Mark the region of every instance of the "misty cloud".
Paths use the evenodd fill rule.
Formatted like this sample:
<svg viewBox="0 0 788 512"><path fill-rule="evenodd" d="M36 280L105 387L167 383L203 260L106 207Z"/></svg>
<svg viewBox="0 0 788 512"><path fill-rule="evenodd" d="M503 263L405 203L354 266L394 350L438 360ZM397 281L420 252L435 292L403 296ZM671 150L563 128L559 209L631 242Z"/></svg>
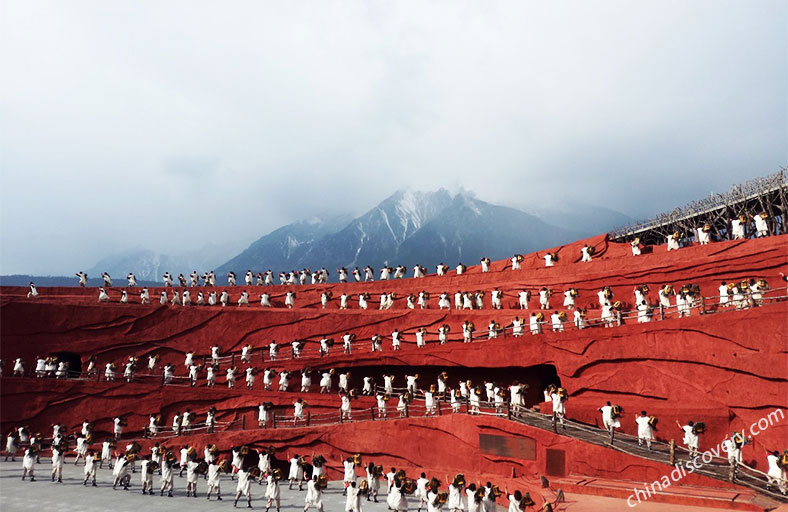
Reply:
<svg viewBox="0 0 788 512"><path fill-rule="evenodd" d="M0 181L0 273L69 273L91 266L107 254L140 245L164 253L197 249L206 243L242 245L288 222L329 212L363 212L399 188L472 190L483 200L526 208L575 200L606 206L639 217L665 210L752 177L776 172L788 155L786 3L774 1L562 2L284 2L208 1L129 2L17 0L5 2L0 22Z"/></svg>

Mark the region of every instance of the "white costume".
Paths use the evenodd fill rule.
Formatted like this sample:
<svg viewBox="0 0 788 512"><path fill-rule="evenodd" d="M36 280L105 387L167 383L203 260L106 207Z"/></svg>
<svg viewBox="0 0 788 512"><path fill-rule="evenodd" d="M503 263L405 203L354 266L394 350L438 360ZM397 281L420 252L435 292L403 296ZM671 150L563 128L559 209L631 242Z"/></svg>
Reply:
<svg viewBox="0 0 788 512"><path fill-rule="evenodd" d="M356 482L355 465L353 461L344 460L343 465L344 469L343 480L344 483L348 484Z"/></svg>
<svg viewBox="0 0 788 512"><path fill-rule="evenodd" d="M670 299L670 295L666 293L665 293L664 289L661 288L658 293L659 297L660 304L662 308L667 310L671 306Z"/></svg>
<svg viewBox="0 0 788 512"><path fill-rule="evenodd" d="M402 494L401 489L396 486L397 485L392 485L389 491L387 498L387 504L389 508L395 511L408 511L408 506L406 497Z"/></svg>
<svg viewBox="0 0 788 512"><path fill-rule="evenodd" d="M768 226L763 214L759 214L754 217L755 225L758 237L764 237L768 235Z"/></svg>
<svg viewBox="0 0 788 512"><path fill-rule="evenodd" d="M523 290L518 293L518 297L519 305L520 309L528 309L528 302L530 295L530 294L527 290Z"/></svg>
<svg viewBox="0 0 788 512"><path fill-rule="evenodd" d="M745 239L745 224L738 219L731 220L732 227L731 231L734 239Z"/></svg>
<svg viewBox="0 0 788 512"><path fill-rule="evenodd" d="M294 408L294 424L298 421L303 421L303 406L304 408L303 402L298 402L298 401L293 404Z"/></svg>
<svg viewBox="0 0 788 512"><path fill-rule="evenodd" d="M491 301L493 309L502 309L502 300L503 292L497 289L496 289L491 292Z"/></svg>
<svg viewBox="0 0 788 512"><path fill-rule="evenodd" d="M542 331L542 327L540 321L533 313L529 320L529 326L531 334L534 335L540 334Z"/></svg>
<svg viewBox="0 0 788 512"><path fill-rule="evenodd" d="M321 374L320 386L321 388L321 393L326 392L330 392L332 386L331 377L331 373L325 372Z"/></svg>
<svg viewBox="0 0 788 512"><path fill-rule="evenodd" d="M710 241L710 233L705 231L701 228L698 228L696 232L697 234L697 241L698 241L700 245L707 245Z"/></svg>
<svg viewBox="0 0 788 512"><path fill-rule="evenodd" d="M561 424L564 425L565 411L565 403L557 392L553 392L550 396L552 403L553 414L556 419L560 420Z"/></svg>
<svg viewBox="0 0 788 512"><path fill-rule="evenodd" d="M399 350L400 348L400 334L398 330L395 330L392 334L392 344L393 350Z"/></svg>
<svg viewBox="0 0 788 512"><path fill-rule="evenodd" d="M443 504L441 504L437 499L439 495L431 490L427 491L424 499L427 505L427 512L442 512L443 508ZM494 510L491 512L495 512Z"/></svg>
<svg viewBox="0 0 788 512"><path fill-rule="evenodd" d="M524 321L516 317L512 322L512 333L514 337L519 337L523 335L523 329Z"/></svg>
<svg viewBox="0 0 788 512"><path fill-rule="evenodd" d="M540 308L543 309L549 309L549 302L550 294L548 290L547 289L543 289L539 291L539 296Z"/></svg>
<svg viewBox="0 0 788 512"><path fill-rule="evenodd" d="M550 318L551 318L552 327L554 332L561 332L564 330L563 327L563 322L560 317L558 313L553 313Z"/></svg>
<svg viewBox="0 0 788 512"><path fill-rule="evenodd" d="M644 299L637 305L638 317L638 323L646 323L650 322L650 308Z"/></svg>
<svg viewBox="0 0 788 512"><path fill-rule="evenodd" d="M251 501L251 488L252 478L247 470L239 469L237 473L238 479L236 489L236 493L239 498L241 494L242 495L246 496L248 501ZM277 510L279 507L277 503Z"/></svg>
<svg viewBox="0 0 788 512"><path fill-rule="evenodd" d="M440 344L444 344L447 342L447 338L449 330L449 326L441 325L438 330Z"/></svg>
<svg viewBox="0 0 788 512"><path fill-rule="evenodd" d="M544 257L545 263L545 267L550 267L554 266L554 264L553 257L551 253L547 253Z"/></svg>
<svg viewBox="0 0 788 512"><path fill-rule="evenodd" d="M613 417L613 407L610 405L606 405L599 409L602 414L602 418L603 426L605 430L609 431L614 428L620 428L620 421L616 418Z"/></svg>
<svg viewBox="0 0 788 512"><path fill-rule="evenodd" d="M434 415L436 411L436 407L433 393L429 391L425 391L424 394L425 401L426 415Z"/></svg>
<svg viewBox="0 0 788 512"><path fill-rule="evenodd" d="M412 394L413 394L418 390L417 383L417 376L415 375L406 375L406 389Z"/></svg>
<svg viewBox="0 0 788 512"><path fill-rule="evenodd" d="M288 479L292 481L300 482L303 478L303 471L302 467L299 463L300 461L298 457L294 457L289 460L289 472Z"/></svg>
<svg viewBox="0 0 788 512"><path fill-rule="evenodd" d="M696 453L699 448L699 436L693 432L693 426L687 425L681 427L684 432L683 443L687 446L691 453Z"/></svg>
<svg viewBox="0 0 788 512"><path fill-rule="evenodd" d="M473 330L470 322L466 321L462 326L463 330L463 342L466 343L471 343L473 338Z"/></svg>
<svg viewBox="0 0 788 512"><path fill-rule="evenodd" d="M360 489L354 486L348 486L346 492L347 494L346 499L345 512L361 512Z"/></svg>
<svg viewBox="0 0 788 512"><path fill-rule="evenodd" d="M307 490L305 498L305 509L303 510L307 510L312 506L316 507L318 511L323 511L322 498L322 493L321 489L317 487L315 479L313 479L307 482Z"/></svg>
<svg viewBox="0 0 788 512"><path fill-rule="evenodd" d="M269 507L274 503L278 512L280 505L280 492L279 481L275 479L270 473L267 477L267 486L265 494L265 498L267 499L267 507Z"/></svg>
<svg viewBox="0 0 788 512"><path fill-rule="evenodd" d="M213 490L216 490L218 496L220 496L221 489L220 488L221 473L221 469L219 465L213 462L211 462L208 467L207 478L207 493L209 497Z"/></svg>
<svg viewBox="0 0 788 512"><path fill-rule="evenodd" d="M447 507L450 511L457 510L461 511L465 510L464 501L462 495L461 488L457 487L452 483L448 485L449 494L447 502Z"/></svg>
<svg viewBox="0 0 788 512"><path fill-rule="evenodd" d="M260 475L264 475L271 470L271 465L270 456L268 453L261 450L259 453L258 468L262 474Z"/></svg>
<svg viewBox="0 0 788 512"><path fill-rule="evenodd" d="M776 484L779 490L784 494L788 488L788 483L786 475L786 470L778 465L779 458L771 453L767 455L768 470L767 473L767 478L769 486Z"/></svg>
<svg viewBox="0 0 788 512"><path fill-rule="evenodd" d="M29 291L27 295L27 298L34 298L39 296L39 294L35 285L31 282L29 286Z"/></svg>

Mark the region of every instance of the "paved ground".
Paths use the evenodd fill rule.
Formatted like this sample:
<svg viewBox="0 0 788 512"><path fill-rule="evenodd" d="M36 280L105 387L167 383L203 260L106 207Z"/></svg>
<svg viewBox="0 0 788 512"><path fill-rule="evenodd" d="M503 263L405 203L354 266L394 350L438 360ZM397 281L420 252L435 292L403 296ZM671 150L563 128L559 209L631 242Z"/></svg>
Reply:
<svg viewBox="0 0 788 512"><path fill-rule="evenodd" d="M112 489L113 478L111 472L106 467L98 472L96 488L82 486L83 465L65 464L62 484L51 483L51 466L49 460L42 458L42 463L36 466L36 482L22 481L21 457L14 463L0 461L0 508L3 512L32 511L104 512L137 511L173 511L183 507L188 507L189 512L227 510L232 510L236 484L228 476L224 476L221 484L223 501L217 502L214 495L209 502L205 497L207 488L204 480L198 481L198 498L185 498L186 479L175 476L174 498L158 496L160 481L158 476L154 476L154 488L157 492L154 496L142 495L139 472L132 476L131 486L128 491ZM341 482L330 482L323 496L323 504L325 512L344 511L345 505ZM289 491L286 484L281 486L281 510L291 512L303 510L305 492ZM255 509L265 510L264 494L266 486L254 484L252 488L252 504ZM364 512L388 512L384 494L377 503L363 501ZM246 510L246 504L243 497L238 506L238 510Z"/></svg>
<svg viewBox="0 0 788 512"><path fill-rule="evenodd" d="M227 477L222 481L223 501L218 503L213 497L209 502L205 498L206 484L201 480L198 484L198 498L185 498L185 478L175 477L174 498L142 495L138 472L132 476L132 485L128 491L112 489L113 476L108 469L99 470L97 479L98 487L82 487L82 465L65 464L63 484L51 483L51 466L48 459L42 459L42 463L36 466L37 475L36 482L22 481L21 456L14 462L0 462L0 509L4 512L30 511L65 512L118 512L129 511L140 512L173 511L180 507L188 507L189 512L232 510L236 484ZM573 512L606 512L631 510L623 500L603 497L568 494L566 503L560 506L559 510ZM330 482L323 496L324 512L343 512L345 508L341 482ZM640 512L712 512L719 509L650 503L644 503L635 508ZM281 493L281 511L293 512L303 510L305 492L289 491L284 484ZM255 509L265 510L264 485L254 484L252 491L253 497L252 504ZM365 512L388 512L383 495L378 503L363 501L361 506ZM240 500L238 510L246 509L245 502ZM154 488L158 490L159 478L154 477ZM498 506L498 512L506 511L504 507Z"/></svg>

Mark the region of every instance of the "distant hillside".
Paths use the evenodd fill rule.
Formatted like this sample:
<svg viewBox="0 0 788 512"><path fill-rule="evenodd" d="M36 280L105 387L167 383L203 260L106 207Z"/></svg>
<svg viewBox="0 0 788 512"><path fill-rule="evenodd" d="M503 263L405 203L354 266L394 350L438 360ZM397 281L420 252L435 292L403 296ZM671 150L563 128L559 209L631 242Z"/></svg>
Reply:
<svg viewBox="0 0 788 512"><path fill-rule="evenodd" d="M464 191L454 195L443 189L432 192L399 190L359 217L339 215L303 220L283 226L259 238L245 249L224 245L209 244L198 250L179 253L163 254L140 247L107 256L88 269L91 285L101 285L100 272L108 271L117 287L124 285L126 272L134 272L140 284L161 285L161 274L168 271L174 275L215 270L220 279L231 269L240 276L248 270L258 272L270 269L275 272L326 267L335 281L337 267L371 266L377 271L384 265L425 266L432 272L438 263L475 265L485 256L494 260L508 258L513 254L531 252L607 232L614 227L631 223L633 218L611 209L570 201L558 201L556 207L523 210L487 203ZM25 286L32 280L42 286L75 286L77 277L37 276L2 276L3 284Z"/></svg>
<svg viewBox="0 0 788 512"><path fill-rule="evenodd" d="M593 236L608 232L614 228L632 224L636 219L618 211L603 207L591 205L580 202L567 200L555 203L560 207L532 208L523 209L527 212L538 217L548 223L581 234L580 238Z"/></svg>
<svg viewBox="0 0 788 512"><path fill-rule="evenodd" d="M187 275L191 272L196 270L201 273L213 269L233 254L240 250L239 245L229 246L209 243L196 250L163 254L141 247L134 248L102 258L92 267L85 270L90 277L99 277L102 272L108 272L114 281L125 282L125 277L128 272L133 272L138 281L149 281L161 286L162 282L161 276L167 271L176 276L180 273Z"/></svg>
<svg viewBox="0 0 788 512"><path fill-rule="evenodd" d="M0 277L0 285L5 286L28 286L31 281L40 287L61 287L78 286L80 280L75 276L44 276L22 275L4 275ZM103 281L98 274L91 276L89 273L88 286L93 287L103 286ZM145 281L137 279L138 287L151 286L161 286L160 282ZM126 278L117 279L113 276L113 285L120 288L127 284Z"/></svg>

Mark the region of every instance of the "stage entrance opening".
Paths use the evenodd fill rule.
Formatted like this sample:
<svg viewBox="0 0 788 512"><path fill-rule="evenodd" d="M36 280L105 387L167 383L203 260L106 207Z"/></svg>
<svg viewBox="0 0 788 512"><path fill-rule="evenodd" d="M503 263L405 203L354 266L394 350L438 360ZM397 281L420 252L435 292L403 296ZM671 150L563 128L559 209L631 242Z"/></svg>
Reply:
<svg viewBox="0 0 788 512"><path fill-rule="evenodd" d="M59 352L51 354L53 357L57 357L58 361L65 361L69 363L69 377L76 377L80 375L82 370L82 364L80 355L72 352Z"/></svg>

